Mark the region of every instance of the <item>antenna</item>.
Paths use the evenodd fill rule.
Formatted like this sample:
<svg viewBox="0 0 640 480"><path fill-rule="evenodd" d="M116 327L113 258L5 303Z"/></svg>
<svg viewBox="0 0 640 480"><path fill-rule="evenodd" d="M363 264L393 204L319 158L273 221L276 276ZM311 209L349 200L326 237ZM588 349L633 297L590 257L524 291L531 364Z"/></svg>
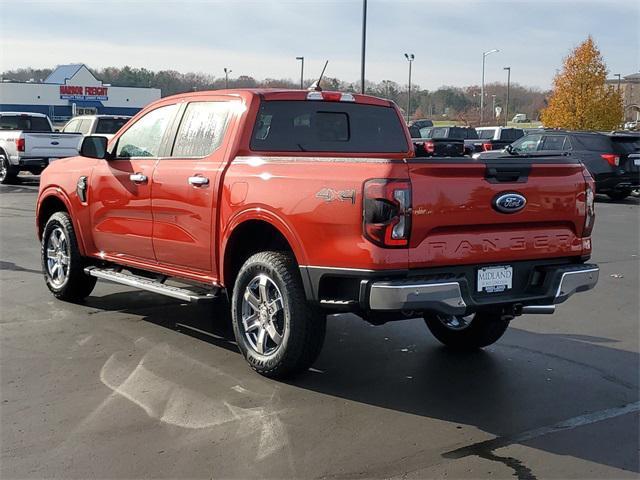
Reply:
<svg viewBox="0 0 640 480"><path fill-rule="evenodd" d="M322 88L320 87L320 83L322 79L328 64L328 60L327 59L323 68L319 78L307 89L310 91L322 91Z"/></svg>

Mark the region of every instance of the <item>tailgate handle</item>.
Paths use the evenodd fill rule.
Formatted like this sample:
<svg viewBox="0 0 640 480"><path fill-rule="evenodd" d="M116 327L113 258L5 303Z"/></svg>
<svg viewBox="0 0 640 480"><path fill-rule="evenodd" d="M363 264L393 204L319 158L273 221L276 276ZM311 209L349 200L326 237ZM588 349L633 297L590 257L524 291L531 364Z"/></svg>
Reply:
<svg viewBox="0 0 640 480"><path fill-rule="evenodd" d="M485 172L485 177L488 182L493 183L525 183L527 182L530 169L530 165L521 165L523 166L511 165L498 166L492 165L487 165Z"/></svg>

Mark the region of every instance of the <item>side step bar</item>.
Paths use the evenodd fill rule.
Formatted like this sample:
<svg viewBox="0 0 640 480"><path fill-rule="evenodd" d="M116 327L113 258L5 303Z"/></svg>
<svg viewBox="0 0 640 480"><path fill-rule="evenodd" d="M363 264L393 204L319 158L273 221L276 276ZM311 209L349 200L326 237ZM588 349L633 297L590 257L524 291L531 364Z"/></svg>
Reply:
<svg viewBox="0 0 640 480"><path fill-rule="evenodd" d="M106 280L163 295L187 302L200 303L213 301L218 296L216 290L206 291L204 288L192 287L193 289L167 285L162 281L148 278L130 273L126 273L112 269L89 266L84 269L85 273L97 278Z"/></svg>

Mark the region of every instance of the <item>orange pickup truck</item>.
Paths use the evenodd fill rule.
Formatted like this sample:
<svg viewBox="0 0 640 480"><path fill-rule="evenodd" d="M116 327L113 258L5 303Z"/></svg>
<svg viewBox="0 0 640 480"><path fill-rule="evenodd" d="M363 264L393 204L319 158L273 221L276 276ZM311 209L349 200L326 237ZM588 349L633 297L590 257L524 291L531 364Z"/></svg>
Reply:
<svg viewBox="0 0 640 480"><path fill-rule="evenodd" d="M37 227L46 284L56 298L76 301L89 295L100 278L195 303L228 297L237 345L253 369L266 376L283 377L309 368L323 347L326 313L353 312L373 324L421 316L437 339L454 348L480 348L499 340L513 318L524 313L550 313L572 294L595 287L599 267L589 263L594 215L594 182L579 161L564 156L526 157L482 161L464 157L416 158L409 132L396 105L387 100L356 94L320 91L254 89L200 92L168 97L146 107L108 142L102 137L85 137L79 156L54 162L42 175L37 206Z"/></svg>

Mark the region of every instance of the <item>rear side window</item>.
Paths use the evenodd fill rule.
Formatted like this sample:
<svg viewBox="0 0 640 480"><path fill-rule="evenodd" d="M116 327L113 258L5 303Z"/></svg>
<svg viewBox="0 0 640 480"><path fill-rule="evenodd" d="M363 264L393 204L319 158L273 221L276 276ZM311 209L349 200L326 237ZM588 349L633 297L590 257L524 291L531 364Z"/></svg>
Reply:
<svg viewBox="0 0 640 480"><path fill-rule="evenodd" d="M129 118L102 118L97 120L97 125L95 131L96 134L115 134L121 127L125 125Z"/></svg>
<svg viewBox="0 0 640 480"><path fill-rule="evenodd" d="M503 129L501 132L501 140L512 141L516 140L524 135L523 131L520 129L507 128L509 129Z"/></svg>
<svg viewBox="0 0 640 480"><path fill-rule="evenodd" d="M389 107L340 102L312 101L263 101L255 123L250 146L253 151L272 151L295 152L303 151L322 152L404 153L409 150L402 124L394 109Z"/></svg>
<svg viewBox="0 0 640 480"><path fill-rule="evenodd" d="M599 134L593 134L591 135L577 135L572 137L576 144L575 149L600 152L612 152L612 148L611 140L607 136Z"/></svg>
<svg viewBox="0 0 640 480"><path fill-rule="evenodd" d="M541 145L540 150L569 150L569 147L566 135L549 135L544 137Z"/></svg>
<svg viewBox="0 0 640 480"><path fill-rule="evenodd" d="M229 118L230 111L228 102L194 102L188 104L178 130L172 152L172 157L203 157L208 155L221 145Z"/></svg>
<svg viewBox="0 0 640 480"><path fill-rule="evenodd" d="M0 130L16 130L38 132L52 132L51 127L46 117L41 117L25 115L2 115L0 118Z"/></svg>
<svg viewBox="0 0 640 480"><path fill-rule="evenodd" d="M496 132L496 129L483 129L481 130L477 130L478 136L481 139L493 139Z"/></svg>
<svg viewBox="0 0 640 480"><path fill-rule="evenodd" d="M628 136L630 137L612 137L612 141L614 148L614 153L625 155L625 154L636 153L640 153L640 137Z"/></svg>

